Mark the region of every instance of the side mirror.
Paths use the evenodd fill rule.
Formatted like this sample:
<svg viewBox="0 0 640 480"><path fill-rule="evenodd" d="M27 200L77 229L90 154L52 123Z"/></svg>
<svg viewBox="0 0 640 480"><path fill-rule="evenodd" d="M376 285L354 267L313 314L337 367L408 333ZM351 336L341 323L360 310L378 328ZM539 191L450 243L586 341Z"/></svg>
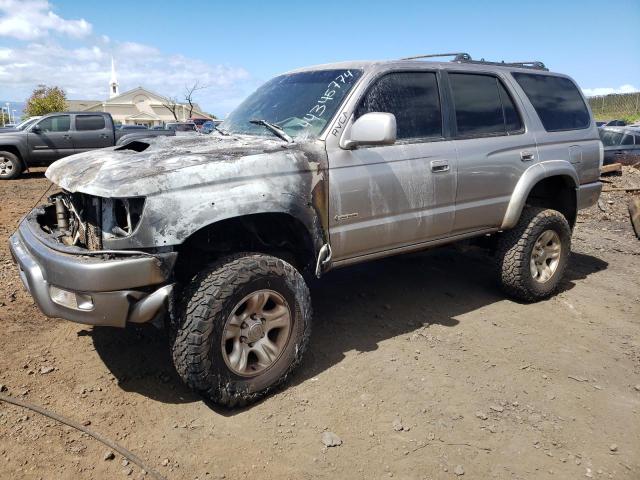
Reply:
<svg viewBox="0 0 640 480"><path fill-rule="evenodd" d="M362 145L391 145L395 143L397 132L396 120L394 115L389 113L376 112L372 112L364 115L359 118L352 124L347 141L345 143L346 148L352 148Z"/></svg>
<svg viewBox="0 0 640 480"><path fill-rule="evenodd" d="M36 134L41 133L42 130L41 129L38 125L34 125L31 129L31 132Z"/></svg>

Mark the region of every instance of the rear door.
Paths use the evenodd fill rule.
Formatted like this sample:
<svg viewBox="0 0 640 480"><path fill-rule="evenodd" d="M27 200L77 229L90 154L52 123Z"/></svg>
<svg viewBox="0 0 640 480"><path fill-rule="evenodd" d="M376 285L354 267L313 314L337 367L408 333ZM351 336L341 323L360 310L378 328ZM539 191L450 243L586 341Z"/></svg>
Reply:
<svg viewBox="0 0 640 480"><path fill-rule="evenodd" d="M82 152L93 149L108 147L114 145L114 134L110 124L106 119L104 115L79 114L75 116L75 130L73 133L73 139L76 152Z"/></svg>
<svg viewBox="0 0 640 480"><path fill-rule="evenodd" d="M75 153L73 142L71 127L71 116L67 114L63 115L56 115L44 118L35 124L36 130L32 127L28 134L28 142L31 153L31 163L38 164L48 164L58 159Z"/></svg>
<svg viewBox="0 0 640 480"><path fill-rule="evenodd" d="M458 234L500 227L512 193L519 178L537 157L535 134L526 129L521 107L508 89L507 78L490 72L469 72L457 70L448 72L448 80L452 102L453 120L453 140L458 156L458 174L455 221L452 232Z"/></svg>
<svg viewBox="0 0 640 480"><path fill-rule="evenodd" d="M599 181L600 174L600 140L597 127L591 116L584 98L577 86L570 78L562 75L533 72L515 71L511 74L526 96L536 113L540 132L537 136L539 156L541 161L553 161L558 160L572 162L581 184Z"/></svg>
<svg viewBox="0 0 640 480"><path fill-rule="evenodd" d="M352 150L338 148L328 149L330 189L329 222L333 259L337 261L424 242L445 236L450 232L453 222L456 180L456 163L455 152L450 141L445 140L438 77L435 71L395 71L386 73L371 82L356 106L354 120L369 112L384 112L395 114L397 126L397 140L394 145L362 147Z"/></svg>

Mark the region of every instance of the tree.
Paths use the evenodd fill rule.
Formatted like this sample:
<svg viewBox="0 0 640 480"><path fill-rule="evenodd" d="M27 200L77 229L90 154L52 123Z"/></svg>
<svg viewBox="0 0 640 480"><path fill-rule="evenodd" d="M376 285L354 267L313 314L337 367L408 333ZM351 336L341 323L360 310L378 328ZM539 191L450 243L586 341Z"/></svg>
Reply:
<svg viewBox="0 0 640 480"><path fill-rule="evenodd" d="M7 123L11 123L9 121L9 117L4 109L4 107L0 112L0 124L1 126L5 126Z"/></svg>
<svg viewBox="0 0 640 480"><path fill-rule="evenodd" d="M178 121L177 110L178 112L179 105L176 98L174 97L167 97L167 102L163 102L163 106L171 112L174 117L175 120Z"/></svg>
<svg viewBox="0 0 640 480"><path fill-rule="evenodd" d="M25 112L26 116L41 116L50 113L64 111L67 109L66 100L66 93L59 87L55 86L51 87L41 84L33 92L26 102Z"/></svg>
<svg viewBox="0 0 640 480"><path fill-rule="evenodd" d="M185 99L189 106L189 113L188 118L191 118L194 108L194 101L193 99L195 92L208 88L208 86L204 85L200 85L199 81L197 81L191 86L185 86Z"/></svg>

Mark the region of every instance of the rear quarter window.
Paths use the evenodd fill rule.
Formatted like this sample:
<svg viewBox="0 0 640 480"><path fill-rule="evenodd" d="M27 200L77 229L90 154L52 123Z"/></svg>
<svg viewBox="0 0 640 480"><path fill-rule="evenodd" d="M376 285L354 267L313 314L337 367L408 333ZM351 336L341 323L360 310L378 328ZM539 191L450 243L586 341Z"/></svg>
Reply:
<svg viewBox="0 0 640 480"><path fill-rule="evenodd" d="M557 76L517 72L512 72L513 76L525 93L536 111L545 129L550 132L556 131L571 130L587 128L591 122L589 112L577 87L570 79Z"/></svg>

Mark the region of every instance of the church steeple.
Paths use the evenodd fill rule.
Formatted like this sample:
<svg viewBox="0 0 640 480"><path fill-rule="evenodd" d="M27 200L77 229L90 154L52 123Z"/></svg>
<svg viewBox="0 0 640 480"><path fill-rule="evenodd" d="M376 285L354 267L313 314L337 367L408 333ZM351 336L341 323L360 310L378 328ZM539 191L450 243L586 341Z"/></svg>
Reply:
<svg viewBox="0 0 640 480"><path fill-rule="evenodd" d="M116 75L115 66L114 60L112 55L111 60L111 77L109 85L109 97L110 99L119 95L119 86Z"/></svg>

